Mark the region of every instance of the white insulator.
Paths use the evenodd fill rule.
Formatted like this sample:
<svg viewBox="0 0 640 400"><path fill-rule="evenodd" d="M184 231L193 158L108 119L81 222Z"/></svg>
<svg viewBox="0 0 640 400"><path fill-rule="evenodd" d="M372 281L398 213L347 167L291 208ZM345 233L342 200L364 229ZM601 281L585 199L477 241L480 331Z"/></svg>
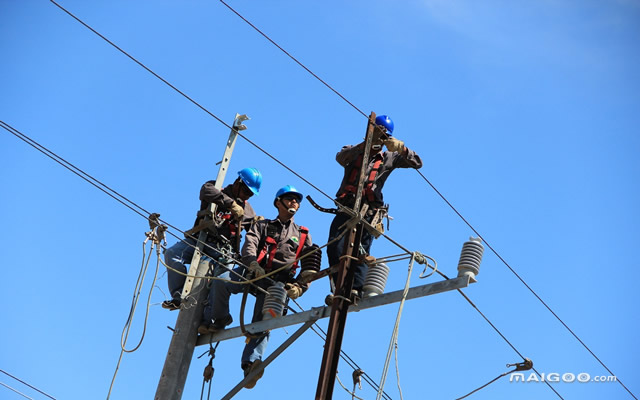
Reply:
<svg viewBox="0 0 640 400"><path fill-rule="evenodd" d="M386 283L389 273L390 269L385 263L381 263L375 265L368 268L368 273L367 273L363 287L363 293L365 298L375 296L384 293Z"/></svg>
<svg viewBox="0 0 640 400"><path fill-rule="evenodd" d="M272 318L281 316L283 313L286 297L286 291L282 282L276 282L275 284L267 289L268 294L265 297L262 310L263 316L263 320L271 319Z"/></svg>
<svg viewBox="0 0 640 400"><path fill-rule="evenodd" d="M469 241L464 242L458 266L458 277L469 276L471 282L476 282L476 276L479 272L480 262L481 264L484 248L481 239L479 238L470 237Z"/></svg>

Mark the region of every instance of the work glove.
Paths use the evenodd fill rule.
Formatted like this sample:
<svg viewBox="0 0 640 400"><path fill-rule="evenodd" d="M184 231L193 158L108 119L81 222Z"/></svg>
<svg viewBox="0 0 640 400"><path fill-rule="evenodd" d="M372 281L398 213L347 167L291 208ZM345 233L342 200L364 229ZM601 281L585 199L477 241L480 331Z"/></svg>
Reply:
<svg viewBox="0 0 640 400"><path fill-rule="evenodd" d="M403 141L394 138L390 138L386 140L385 139L384 144L390 152L403 152L405 148L404 143Z"/></svg>
<svg viewBox="0 0 640 400"><path fill-rule="evenodd" d="M248 269L249 273L252 278L258 278L266 274L264 270L257 261L253 261L249 264Z"/></svg>
<svg viewBox="0 0 640 400"><path fill-rule="evenodd" d="M305 271L301 271L297 278L297 281L300 282L307 283L309 279L311 279L316 273L317 275L317 271L313 270L303 270Z"/></svg>
<svg viewBox="0 0 640 400"><path fill-rule="evenodd" d="M258 215L254 217L253 221L256 222L261 221L265 219L263 216Z"/></svg>
<svg viewBox="0 0 640 400"><path fill-rule="evenodd" d="M286 283L285 287L288 297L292 299L296 299L302 295L303 291L299 284L295 283Z"/></svg>
<svg viewBox="0 0 640 400"><path fill-rule="evenodd" d="M363 261L367 266L372 267L376 265L376 261L377 261L375 257L370 255L366 255L362 257L361 256L361 261Z"/></svg>
<svg viewBox="0 0 640 400"><path fill-rule="evenodd" d="M244 209L238 203L234 202L230 207L230 211L231 213L235 218L236 219L240 219L243 217L244 213Z"/></svg>

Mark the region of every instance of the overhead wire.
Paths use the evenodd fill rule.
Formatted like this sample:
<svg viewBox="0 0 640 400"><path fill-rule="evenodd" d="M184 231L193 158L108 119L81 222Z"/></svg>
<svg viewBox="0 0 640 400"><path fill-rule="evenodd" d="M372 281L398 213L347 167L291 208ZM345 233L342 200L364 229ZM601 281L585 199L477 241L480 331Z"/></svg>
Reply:
<svg viewBox="0 0 640 400"><path fill-rule="evenodd" d="M14 388L2 382L0 382L0 386L1 385L9 389L25 398L32 400L34 399L30 397Z"/></svg>
<svg viewBox="0 0 640 400"><path fill-rule="evenodd" d="M6 375L26 386L49 398L53 400L57 400L54 397L48 394L34 386L28 383L23 380L18 378L11 374L1 369L0 368L0 372L1 372Z"/></svg>
<svg viewBox="0 0 640 400"><path fill-rule="evenodd" d="M53 0L49 0L55 5L129 58L198 107L225 126L231 130L232 127L180 90L137 60L87 24ZM221 0L222 3L272 43L318 80L349 104L361 114L366 117L368 116L336 90L319 77L250 22L227 4ZM557 315L524 281L489 244L485 241L489 247L499 258L543 304L562 324L591 354L611 375L615 375L595 354ZM333 200L330 196L292 169L258 145L242 134L238 133L239 136L309 185L328 198ZM405 248L386 235L382 235L399 247L408 252ZM637 399L635 395L618 379L617 381L621 384L630 395ZM435 191L435 187L419 171L417 171L428 183ZM436 190L439 195L453 208L453 207L440 192ZM110 193L104 192L109 195L113 197ZM454 209L461 218L462 216Z"/></svg>
<svg viewBox="0 0 640 400"><path fill-rule="evenodd" d="M229 129L233 129L233 127L225 122L206 108L182 91L166 80L142 63L97 31L53 0L49 0L55 5L70 16L83 25L137 64L167 85L203 111ZM259 150L273 160L323 195L333 201L333 198L274 156L268 152L244 135L238 131L236 131L237 135Z"/></svg>
<svg viewBox="0 0 640 400"><path fill-rule="evenodd" d="M415 255L412 256L409 264L407 277L403 291L392 334L384 364L382 375L380 382L380 388L377 394L376 400L380 400L381 392L384 387L388 371L391 356L395 346L397 346L397 341L400 321L404 307L405 302L410 286L411 275L413 270L413 266L415 259ZM400 389L400 395L402 396L402 392ZM398 387L400 388L399 383L398 379Z"/></svg>
<svg viewBox="0 0 640 400"><path fill-rule="evenodd" d="M119 202L146 219L146 216L131 206L131 204L144 211L148 214L151 214L146 210L85 172L75 166L26 136L7 124L2 122L4 128L71 171ZM56 3L52 0L52 2L81 23L141 66L148 71L209 114L224 125L231 129L231 127L212 113L207 110L188 96L131 56L112 42ZM331 197L277 159L248 139L242 135L239 135L249 142L314 188L327 197L331 199ZM404 250L409 253L410 251L386 235L382 234L389 240ZM168 233L180 240L183 240L171 232ZM170 226L179 231L179 229L167 223ZM109 192L110 191L116 194L115 195ZM163 219L161 221L166 223Z"/></svg>
<svg viewBox="0 0 640 400"><path fill-rule="evenodd" d="M145 219L149 218L139 210L149 213L146 209L129 199L94 177L63 158L23 133L19 131L3 121L0 121L0 126L12 134L36 149L101 191L129 209ZM345 352L341 351L341 357L347 362L357 366L357 365ZM373 379L365 375L365 381L377 390L377 385ZM190 276L169 266L161 259L160 260L165 267L179 274ZM159 219L163 223L184 234L185 232L169 223L165 220ZM180 241L185 240L169 230L165 231ZM264 290L253 283L259 279L255 279L245 283L250 284L260 290ZM243 265L241 261L231 258L236 264ZM304 257L309 256L312 252L300 257L296 262ZM316 250L317 252L332 242L330 242ZM215 250L213 247L205 243L205 246ZM323 336L316 332L321 337L326 340L326 334ZM218 279L214 277L208 277L208 279ZM340 240L340 236L333 240ZM195 248L192 244L185 242L189 245Z"/></svg>
<svg viewBox="0 0 640 400"><path fill-rule="evenodd" d="M499 254L468 222L420 171L416 170L420 175L454 211L487 245L491 250L525 286L553 315L580 343L611 375L615 375L604 363L569 327L514 270ZM367 118L369 117L339 92L324 81L268 36L238 12L222 0L219 1L228 8L235 14L289 57L327 87L361 114ZM636 396L618 379L620 384L633 398L637 400Z"/></svg>

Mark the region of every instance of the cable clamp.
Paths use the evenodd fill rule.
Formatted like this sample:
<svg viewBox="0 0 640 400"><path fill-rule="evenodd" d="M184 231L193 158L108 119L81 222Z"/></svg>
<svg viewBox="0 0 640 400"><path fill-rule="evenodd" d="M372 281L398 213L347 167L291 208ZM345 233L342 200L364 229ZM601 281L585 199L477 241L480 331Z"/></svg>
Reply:
<svg viewBox="0 0 640 400"><path fill-rule="evenodd" d="M354 389L354 391L357 384L359 388L361 391L362 389L361 381L361 377L364 373L364 371L362 369L358 368L359 369L354 370L352 374Z"/></svg>
<svg viewBox="0 0 640 400"><path fill-rule="evenodd" d="M524 371L529 370L533 368L533 363L531 359L525 358L525 361L518 363L510 364L506 364L507 367L511 367L514 366L516 367L515 371Z"/></svg>
<svg viewBox="0 0 640 400"><path fill-rule="evenodd" d="M151 240L155 245L159 246L163 241L166 246L166 240L165 233L168 228L168 226L160 223L159 219L160 215L159 213L153 213L149 215L148 220L151 231L145 233L147 240Z"/></svg>

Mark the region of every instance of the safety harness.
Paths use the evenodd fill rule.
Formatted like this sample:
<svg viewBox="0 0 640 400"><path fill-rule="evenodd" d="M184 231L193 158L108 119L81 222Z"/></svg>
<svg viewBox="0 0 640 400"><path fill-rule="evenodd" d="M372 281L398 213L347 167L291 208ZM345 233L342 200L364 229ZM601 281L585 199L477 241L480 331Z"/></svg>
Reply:
<svg viewBox="0 0 640 400"><path fill-rule="evenodd" d="M338 199L343 199L349 195L355 195L357 191L358 178L358 174L362 165L363 159L363 154L360 154L352 166L345 186L342 192L338 195ZM363 194L369 202L373 202L374 200L373 184L377 175L383 160L381 154L375 154L376 159L365 183L363 189Z"/></svg>
<svg viewBox="0 0 640 400"><path fill-rule="evenodd" d="M277 251L278 244L275 238L276 238L279 233L278 226L270 222L267 225L267 232L266 237L262 238L258 246L258 253L257 262L264 266L265 272L271 271L273 260ZM296 259L298 259L306 241L306 239L309 233L309 229L303 226L299 226L300 236L298 246L296 253ZM295 263L289 273L293 276L299 264Z"/></svg>

